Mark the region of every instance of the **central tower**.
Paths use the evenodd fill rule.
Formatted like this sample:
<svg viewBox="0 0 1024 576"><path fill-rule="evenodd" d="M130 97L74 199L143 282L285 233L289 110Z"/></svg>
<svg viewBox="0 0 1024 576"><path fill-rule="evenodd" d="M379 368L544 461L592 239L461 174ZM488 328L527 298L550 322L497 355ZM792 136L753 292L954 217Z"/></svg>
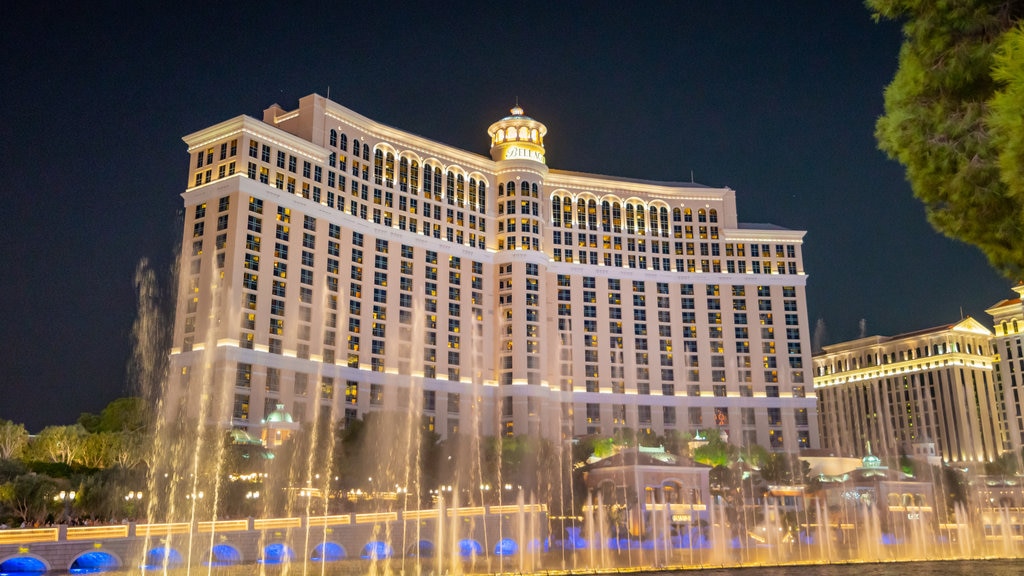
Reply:
<svg viewBox="0 0 1024 576"><path fill-rule="evenodd" d="M496 286L498 297L497 323L500 336L498 356L500 395L500 424L503 434L540 433L555 437L560 429L550 426L559 420L558 403L551 403L548 350L541 345L551 327L545 325L545 319L552 317L544 299L548 259L544 251L545 227L545 203L541 201L545 179L548 175L543 139L547 130L543 124L525 115L517 104L508 116L492 124L488 130L491 141L491 156L495 163L495 181L497 188L496 256Z"/></svg>

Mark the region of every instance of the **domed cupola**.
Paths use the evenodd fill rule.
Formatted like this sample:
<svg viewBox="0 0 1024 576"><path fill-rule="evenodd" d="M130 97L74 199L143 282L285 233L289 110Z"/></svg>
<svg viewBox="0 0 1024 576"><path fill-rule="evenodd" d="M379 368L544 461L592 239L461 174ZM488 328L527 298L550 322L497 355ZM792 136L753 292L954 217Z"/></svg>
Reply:
<svg viewBox="0 0 1024 576"><path fill-rule="evenodd" d="M547 130L545 125L529 117L524 115L524 109L517 104L510 110L512 114L492 124L488 129L488 133L491 139L491 156L494 161L513 160L529 160L545 164L545 153L543 140Z"/></svg>

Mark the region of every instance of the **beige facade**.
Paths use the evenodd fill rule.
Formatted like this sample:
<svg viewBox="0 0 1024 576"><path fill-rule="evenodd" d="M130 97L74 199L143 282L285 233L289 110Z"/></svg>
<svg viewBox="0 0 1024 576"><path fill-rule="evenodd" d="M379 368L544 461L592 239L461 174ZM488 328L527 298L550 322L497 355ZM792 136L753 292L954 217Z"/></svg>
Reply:
<svg viewBox="0 0 1024 576"><path fill-rule="evenodd" d="M165 408L169 417L200 418L252 429L281 402L300 424L318 418L356 418L373 411L411 413L444 436L455 433L573 435L629 429L655 431L721 428L737 443L757 443L778 450L818 447L816 402L804 370L810 365L801 231L738 222L735 191L689 183L654 182L549 169L545 162L545 126L517 109L489 127L490 156L463 151L375 122L320 96L309 95L291 112L274 105L259 120L243 115L185 137L190 156L178 302L172 352L171 399Z"/></svg>
<svg viewBox="0 0 1024 576"><path fill-rule="evenodd" d="M867 441L876 454L892 457L917 455L922 446L933 447L944 462L989 462L1003 450L1003 431L1001 403L993 372L991 332L976 320L968 318L955 324L890 337L874 336L824 347L824 352L814 357L814 386L818 401L823 449L831 450L838 456L864 456Z"/></svg>
<svg viewBox="0 0 1024 576"><path fill-rule="evenodd" d="M1024 394L1024 347L1021 340L1024 335L1024 307L1020 296L1024 291L1024 285L1018 285L1012 289L1019 295L1015 298L1003 300L986 311L993 317L994 333L992 340L996 383L1000 393L1001 411L1005 416L1006 435L1003 449L1010 450L1019 456L1024 445L1024 417L1021 412L1021 399Z"/></svg>

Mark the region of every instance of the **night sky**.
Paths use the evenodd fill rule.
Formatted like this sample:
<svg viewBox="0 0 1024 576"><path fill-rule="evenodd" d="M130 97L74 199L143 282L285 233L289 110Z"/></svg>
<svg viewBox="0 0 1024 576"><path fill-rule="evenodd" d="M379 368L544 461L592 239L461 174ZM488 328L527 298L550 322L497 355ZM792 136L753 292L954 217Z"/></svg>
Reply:
<svg viewBox="0 0 1024 576"><path fill-rule="evenodd" d="M872 126L882 111L882 90L894 74L901 37L898 25L874 22L860 2L758 1L708 2L574 2L390 5L383 2L336 2L311 6L252 2L175 3L173 12L137 12L95 3L20 2L4 11L0 186L10 209L2 230L0 288L9 306L0 325L0 417L23 423L34 433L49 424L67 424L129 392L126 373L135 303L133 271L145 257L167 278L181 232L181 195L187 184L188 158L182 136L243 113L261 119L263 109L276 102L291 110L301 96L317 92L371 119L485 156L488 151L487 125L505 115L517 98L527 114L547 124L547 163L554 168L653 180L690 181L736 189L741 222L766 222L806 231L804 253L810 322L825 319L829 343L859 337L863 318L868 334L890 335L957 321L963 312L990 324L984 309L1012 293L977 250L932 232L899 167L876 149Z"/></svg>

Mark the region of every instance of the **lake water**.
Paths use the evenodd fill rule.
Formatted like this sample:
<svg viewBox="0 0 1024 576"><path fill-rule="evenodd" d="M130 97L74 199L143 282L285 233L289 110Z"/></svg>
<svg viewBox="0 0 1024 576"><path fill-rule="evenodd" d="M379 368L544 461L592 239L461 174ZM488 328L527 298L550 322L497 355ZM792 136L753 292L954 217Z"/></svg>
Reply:
<svg viewBox="0 0 1024 576"><path fill-rule="evenodd" d="M668 572L659 574L677 574L691 576L769 576L965 576L1017 576L1024 573L1024 559L999 559L993 560L915 562L836 564L760 567L748 567L728 569L704 569L696 573L690 570L679 572Z"/></svg>

